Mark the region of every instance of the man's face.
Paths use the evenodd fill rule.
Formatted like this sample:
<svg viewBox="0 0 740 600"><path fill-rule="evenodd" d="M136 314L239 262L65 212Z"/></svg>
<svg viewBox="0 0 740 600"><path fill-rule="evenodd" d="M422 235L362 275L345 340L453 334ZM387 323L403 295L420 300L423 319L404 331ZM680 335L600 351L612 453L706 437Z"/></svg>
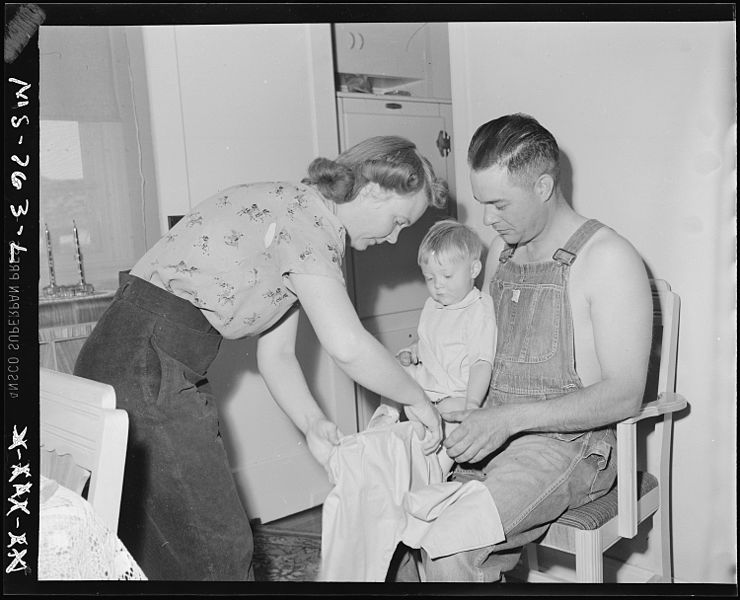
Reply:
<svg viewBox="0 0 740 600"><path fill-rule="evenodd" d="M474 198L483 206L484 212L483 221L486 226L491 226L509 244L525 244L536 235L539 221L543 210L543 204L533 189L523 187L515 182L503 167L492 166L485 169L471 171L470 178Z"/></svg>

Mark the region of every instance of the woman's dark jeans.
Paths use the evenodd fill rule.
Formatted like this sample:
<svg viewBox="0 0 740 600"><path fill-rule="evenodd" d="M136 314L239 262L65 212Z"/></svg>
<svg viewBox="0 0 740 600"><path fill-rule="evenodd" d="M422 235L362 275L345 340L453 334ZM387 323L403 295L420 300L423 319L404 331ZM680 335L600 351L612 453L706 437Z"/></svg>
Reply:
<svg viewBox="0 0 740 600"><path fill-rule="evenodd" d="M222 337L192 304L138 278L130 277L119 289L112 304L102 317L82 349L75 367L75 374L112 385L116 391L117 407L127 411L130 425L119 529L119 537L151 580L252 580L253 539L247 515L239 498L219 431L217 407L205 375L219 348Z"/></svg>

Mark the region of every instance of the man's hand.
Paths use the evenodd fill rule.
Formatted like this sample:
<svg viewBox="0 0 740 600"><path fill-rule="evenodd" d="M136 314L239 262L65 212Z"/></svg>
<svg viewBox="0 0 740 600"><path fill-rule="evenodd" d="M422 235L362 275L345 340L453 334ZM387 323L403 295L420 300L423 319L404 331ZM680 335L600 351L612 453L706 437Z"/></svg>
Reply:
<svg viewBox="0 0 740 600"><path fill-rule="evenodd" d="M511 413L509 407L490 407L455 411L442 414L443 419L447 422L460 424L450 432L444 442L448 455L458 463L471 462L478 462L499 448L516 432L513 427L510 418Z"/></svg>

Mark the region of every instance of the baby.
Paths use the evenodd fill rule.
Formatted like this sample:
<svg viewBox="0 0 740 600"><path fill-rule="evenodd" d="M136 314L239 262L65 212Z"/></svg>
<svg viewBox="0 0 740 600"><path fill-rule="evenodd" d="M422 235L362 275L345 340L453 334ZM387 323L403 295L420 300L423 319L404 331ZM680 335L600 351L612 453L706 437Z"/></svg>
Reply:
<svg viewBox="0 0 740 600"><path fill-rule="evenodd" d="M422 387L441 413L480 407L486 396L490 382L497 332L492 298L475 288L475 280L482 268L481 260L482 242L472 229L454 220L443 220L434 224L422 240L418 252L418 260L430 294L422 310L418 327L418 341L397 353L398 360ZM445 478L454 462L442 447L437 454ZM456 425L445 423L448 432Z"/></svg>

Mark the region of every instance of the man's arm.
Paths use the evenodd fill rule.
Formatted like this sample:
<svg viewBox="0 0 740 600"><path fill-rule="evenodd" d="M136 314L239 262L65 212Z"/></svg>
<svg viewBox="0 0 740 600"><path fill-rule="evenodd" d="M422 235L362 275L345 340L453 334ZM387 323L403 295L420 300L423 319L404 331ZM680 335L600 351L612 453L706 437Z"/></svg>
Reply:
<svg viewBox="0 0 740 600"><path fill-rule="evenodd" d="M444 441L449 454L459 462L480 460L498 448L511 436L520 432L561 432L584 431L614 423L637 412L643 398L652 333L652 298L644 265L634 249L624 238L611 234L591 244L590 252L579 255L581 276L589 308L590 323L593 331L594 348L601 372L601 378L598 382L553 400L528 404L520 404L452 413L444 416L445 420L461 423Z"/></svg>

